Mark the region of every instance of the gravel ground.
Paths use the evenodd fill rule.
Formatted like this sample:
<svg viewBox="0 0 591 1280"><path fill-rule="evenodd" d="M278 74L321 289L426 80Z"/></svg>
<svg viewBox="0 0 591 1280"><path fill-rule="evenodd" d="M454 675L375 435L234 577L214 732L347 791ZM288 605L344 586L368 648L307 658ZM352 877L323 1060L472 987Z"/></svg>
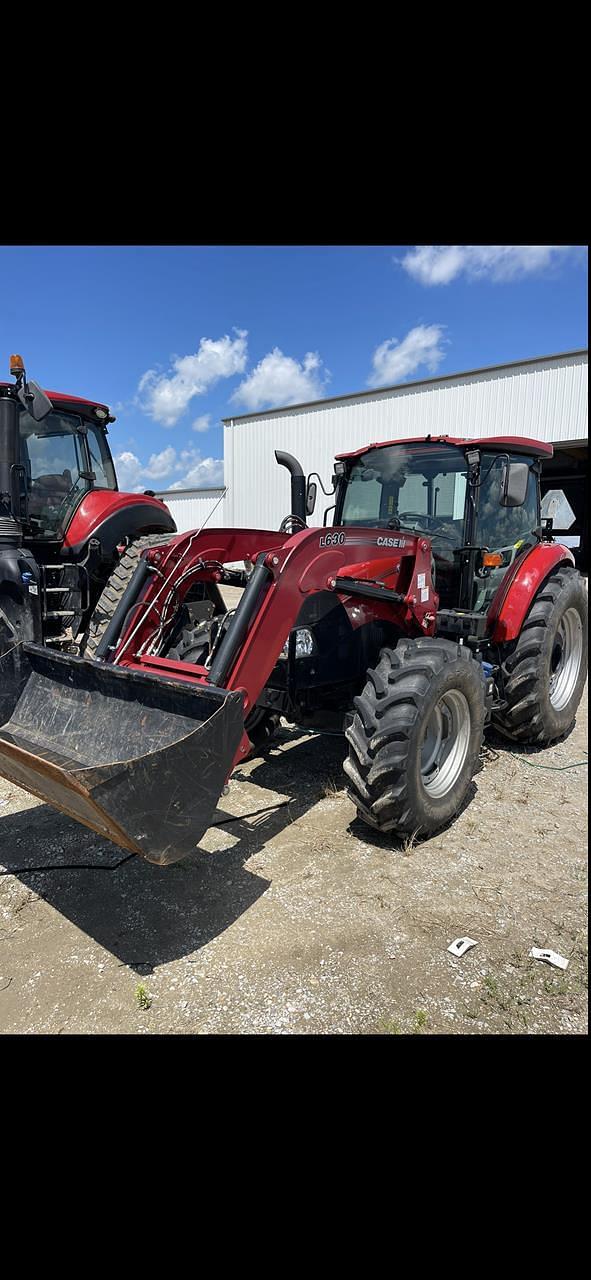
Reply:
<svg viewBox="0 0 591 1280"><path fill-rule="evenodd" d="M414 845L377 836L359 821L343 790L343 739L306 734L285 725L271 749L239 768L205 838L186 861L161 870L133 857L120 866L122 851L0 779L0 895L0 1031L4 1033L157 1033L582 1034L587 1031L586 852L587 767L557 769L587 759L587 698L567 739L544 751L522 751L493 736L463 812L447 830ZM528 957L531 946L549 947L570 959L566 973ZM467 934L479 943L460 960L445 950L452 939ZM77 870L25 871L23 867L76 863Z"/></svg>

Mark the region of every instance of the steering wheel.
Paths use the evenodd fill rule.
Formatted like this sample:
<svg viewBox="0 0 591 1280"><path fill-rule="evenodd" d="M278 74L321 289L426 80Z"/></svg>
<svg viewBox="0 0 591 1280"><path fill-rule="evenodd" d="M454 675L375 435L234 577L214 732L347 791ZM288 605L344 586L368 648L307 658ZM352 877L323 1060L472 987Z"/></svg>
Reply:
<svg viewBox="0 0 591 1280"><path fill-rule="evenodd" d="M307 528L305 520L301 517L295 514L290 514L283 519L279 527L279 532L292 534ZM293 527L294 523L296 527Z"/></svg>
<svg viewBox="0 0 591 1280"><path fill-rule="evenodd" d="M400 512L398 517L401 522L407 517L413 517L426 522L430 525L437 525L439 518L423 513L410 511L401 513ZM435 528L432 533L451 542L456 540L450 535L443 532L439 529ZM429 528L424 532L429 533Z"/></svg>

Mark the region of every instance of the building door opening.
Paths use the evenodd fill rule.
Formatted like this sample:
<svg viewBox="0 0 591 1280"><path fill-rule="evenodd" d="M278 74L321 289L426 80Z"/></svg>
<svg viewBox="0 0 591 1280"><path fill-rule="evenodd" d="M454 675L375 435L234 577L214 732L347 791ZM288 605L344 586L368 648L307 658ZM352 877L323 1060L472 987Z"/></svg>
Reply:
<svg viewBox="0 0 591 1280"><path fill-rule="evenodd" d="M580 546L571 547L577 567L584 573L589 573L589 526L587 492L588 454L588 441L583 441L554 443L554 456L543 463L541 479L541 492L542 498L549 489L562 489L576 517L575 521L568 531L554 530L555 535L559 541L562 531L567 540L580 538Z"/></svg>

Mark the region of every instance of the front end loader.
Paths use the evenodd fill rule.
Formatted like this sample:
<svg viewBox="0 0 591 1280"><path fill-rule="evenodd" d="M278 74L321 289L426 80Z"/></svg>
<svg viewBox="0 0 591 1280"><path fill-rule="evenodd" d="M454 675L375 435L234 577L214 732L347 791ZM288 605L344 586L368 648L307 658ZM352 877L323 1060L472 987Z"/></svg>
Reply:
<svg viewBox="0 0 591 1280"><path fill-rule="evenodd" d="M349 794L364 822L380 831L432 833L450 821L465 802L489 723L519 742L545 743L565 734L575 718L586 675L587 594L569 550L552 540L551 522L541 517L539 483L541 461L552 449L531 439L499 437L477 440L429 438L379 444L337 458L333 480L335 524L308 528L314 494L295 458L277 455L291 473L291 511L278 531L242 529L195 530L145 550L98 643L95 660L52 653L33 644L19 645L0 659L0 774L112 840L162 866L185 856L201 838L232 770L269 739L281 716L308 729L343 731L349 748L344 766ZM237 608L228 610L220 590L227 584L243 588Z"/></svg>

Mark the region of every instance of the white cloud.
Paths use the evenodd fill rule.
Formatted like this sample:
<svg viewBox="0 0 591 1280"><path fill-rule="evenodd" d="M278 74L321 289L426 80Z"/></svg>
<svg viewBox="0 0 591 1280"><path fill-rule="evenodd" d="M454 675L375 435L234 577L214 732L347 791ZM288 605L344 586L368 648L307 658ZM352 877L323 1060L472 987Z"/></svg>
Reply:
<svg viewBox="0 0 591 1280"><path fill-rule="evenodd" d="M247 359L247 331L235 329L236 338L231 338L227 335L217 340L202 338L195 354L172 359L172 371L166 374L150 368L141 378L138 387L138 403L140 408L161 425L168 428L173 427L195 396L203 394L219 380L244 372Z"/></svg>
<svg viewBox="0 0 591 1280"><path fill-rule="evenodd" d="M412 329L401 342L394 338L386 340L376 348L372 356L373 371L368 380L368 386L378 387L399 382L423 366L431 373L435 372L445 354L442 348L444 326L440 324L419 325Z"/></svg>
<svg viewBox="0 0 591 1280"><path fill-rule="evenodd" d="M256 367L239 386L231 397L232 401L242 405L250 412L267 407L278 407L321 398L330 375L326 370L321 374L322 362L318 353L308 352L301 363L289 356L276 347L262 359Z"/></svg>
<svg viewBox="0 0 591 1280"><path fill-rule="evenodd" d="M114 460L119 487L124 492L132 492L141 491L142 487L140 480L143 470L142 465L137 455L130 451L123 451L119 455L115 455Z"/></svg>
<svg viewBox="0 0 591 1280"><path fill-rule="evenodd" d="M168 447L159 453L151 455L148 463L145 469L145 474L151 479L158 479L170 474L176 462L176 452L174 448Z"/></svg>
<svg viewBox="0 0 591 1280"><path fill-rule="evenodd" d="M209 413L200 416L196 418L192 425L192 430L195 432L205 432L209 429L211 421L211 414Z"/></svg>
<svg viewBox="0 0 591 1280"><path fill-rule="evenodd" d="M160 489L175 488L216 486L223 483L223 459L203 458L198 450L192 447L183 450L179 453L171 446L158 453L151 455L147 463L142 463L136 454L130 451L124 451L115 457L115 465L120 489L125 492L140 492L149 487ZM171 483L173 475L176 479Z"/></svg>
<svg viewBox="0 0 591 1280"><path fill-rule="evenodd" d="M182 477L169 486L172 489L192 487L212 487L224 485L224 467L223 460L207 457L194 462Z"/></svg>
<svg viewBox="0 0 591 1280"><path fill-rule="evenodd" d="M445 285L463 274L470 280L490 279L494 282L506 282L549 270L567 255L581 251L575 246L518 246L514 245L488 246L457 245L453 246L430 245L416 246L401 259L397 260L412 277L424 285Z"/></svg>

